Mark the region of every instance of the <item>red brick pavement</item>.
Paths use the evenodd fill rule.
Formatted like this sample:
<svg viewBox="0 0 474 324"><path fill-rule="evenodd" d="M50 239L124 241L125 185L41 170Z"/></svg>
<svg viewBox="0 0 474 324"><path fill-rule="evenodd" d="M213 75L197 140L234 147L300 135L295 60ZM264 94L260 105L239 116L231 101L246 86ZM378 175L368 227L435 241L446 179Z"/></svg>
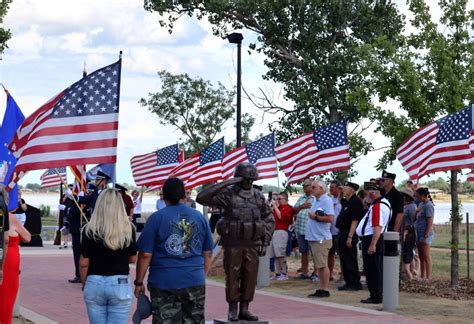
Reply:
<svg viewBox="0 0 474 324"><path fill-rule="evenodd" d="M59 255L34 255L28 253L22 257L21 292L21 305L34 312L60 323L88 323L87 314L79 284L72 284L67 282L73 275L72 255L63 254ZM268 320L272 323L306 323L329 322L358 323L362 322L371 323L409 323L417 321L408 318L360 309L315 302L310 300L287 297L264 293L257 293L254 301L251 305L251 309L263 319ZM220 284L208 283L206 290L206 319L225 318L227 306L224 295L224 288ZM144 323L151 323L150 318Z"/></svg>

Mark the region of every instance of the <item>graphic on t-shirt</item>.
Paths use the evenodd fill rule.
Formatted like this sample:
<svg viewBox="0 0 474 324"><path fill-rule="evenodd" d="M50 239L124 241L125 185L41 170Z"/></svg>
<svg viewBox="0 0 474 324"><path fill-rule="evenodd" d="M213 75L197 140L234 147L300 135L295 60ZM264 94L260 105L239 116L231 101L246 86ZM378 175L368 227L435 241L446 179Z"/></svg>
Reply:
<svg viewBox="0 0 474 324"><path fill-rule="evenodd" d="M172 255L179 256L183 256L190 253L191 249L197 247L199 242L198 229L197 223L188 221L187 217L183 217L179 222L170 222L170 232L171 234L168 238L165 243L165 248L168 253Z"/></svg>

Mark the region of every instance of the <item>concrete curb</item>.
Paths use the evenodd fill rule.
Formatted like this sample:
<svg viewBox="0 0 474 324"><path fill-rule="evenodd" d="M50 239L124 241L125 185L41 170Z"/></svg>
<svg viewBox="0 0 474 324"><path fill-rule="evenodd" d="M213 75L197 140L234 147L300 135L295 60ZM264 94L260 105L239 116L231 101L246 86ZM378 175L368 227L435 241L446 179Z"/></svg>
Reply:
<svg viewBox="0 0 474 324"><path fill-rule="evenodd" d="M328 302L303 298L290 296L286 296L281 294L270 292L256 290L255 292L256 294L288 300L323 306L351 311L358 312L364 314L383 316L398 316L397 314L384 311L373 310L360 307L353 306L340 304L336 303ZM206 279L206 284L225 288L225 284L215 281L211 279Z"/></svg>
<svg viewBox="0 0 474 324"><path fill-rule="evenodd" d="M31 310L27 308L20 306L20 312L21 316L34 323L45 324L57 324L57 322L50 319Z"/></svg>

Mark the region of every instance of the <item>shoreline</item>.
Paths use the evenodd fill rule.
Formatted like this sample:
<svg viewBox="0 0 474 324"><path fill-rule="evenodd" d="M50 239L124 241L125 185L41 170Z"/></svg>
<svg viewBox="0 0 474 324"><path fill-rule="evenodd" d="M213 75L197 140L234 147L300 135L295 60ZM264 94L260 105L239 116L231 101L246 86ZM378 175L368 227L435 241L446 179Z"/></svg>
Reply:
<svg viewBox="0 0 474 324"><path fill-rule="evenodd" d="M50 196L57 195L59 198L59 192L37 192L23 191L23 195L26 196ZM450 196L447 194L442 194L442 197L438 197L441 195L439 194L435 194L437 195L433 195L433 201L435 204L438 203L447 203L451 202ZM468 195L462 194L458 196L461 203L474 203L474 196L472 195ZM155 193L144 193L144 196L149 197L154 197L158 198L157 194ZM295 194L288 196L291 198L299 198L300 194L295 195Z"/></svg>

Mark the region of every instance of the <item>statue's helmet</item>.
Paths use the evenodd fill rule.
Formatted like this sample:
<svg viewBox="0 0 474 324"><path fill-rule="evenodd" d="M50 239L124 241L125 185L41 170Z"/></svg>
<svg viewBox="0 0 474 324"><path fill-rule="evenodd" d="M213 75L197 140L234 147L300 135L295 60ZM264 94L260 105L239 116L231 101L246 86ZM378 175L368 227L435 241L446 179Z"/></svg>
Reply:
<svg viewBox="0 0 474 324"><path fill-rule="evenodd" d="M258 176L258 171L255 165L250 163L241 163L235 168L234 177L241 177L248 180L257 180Z"/></svg>

